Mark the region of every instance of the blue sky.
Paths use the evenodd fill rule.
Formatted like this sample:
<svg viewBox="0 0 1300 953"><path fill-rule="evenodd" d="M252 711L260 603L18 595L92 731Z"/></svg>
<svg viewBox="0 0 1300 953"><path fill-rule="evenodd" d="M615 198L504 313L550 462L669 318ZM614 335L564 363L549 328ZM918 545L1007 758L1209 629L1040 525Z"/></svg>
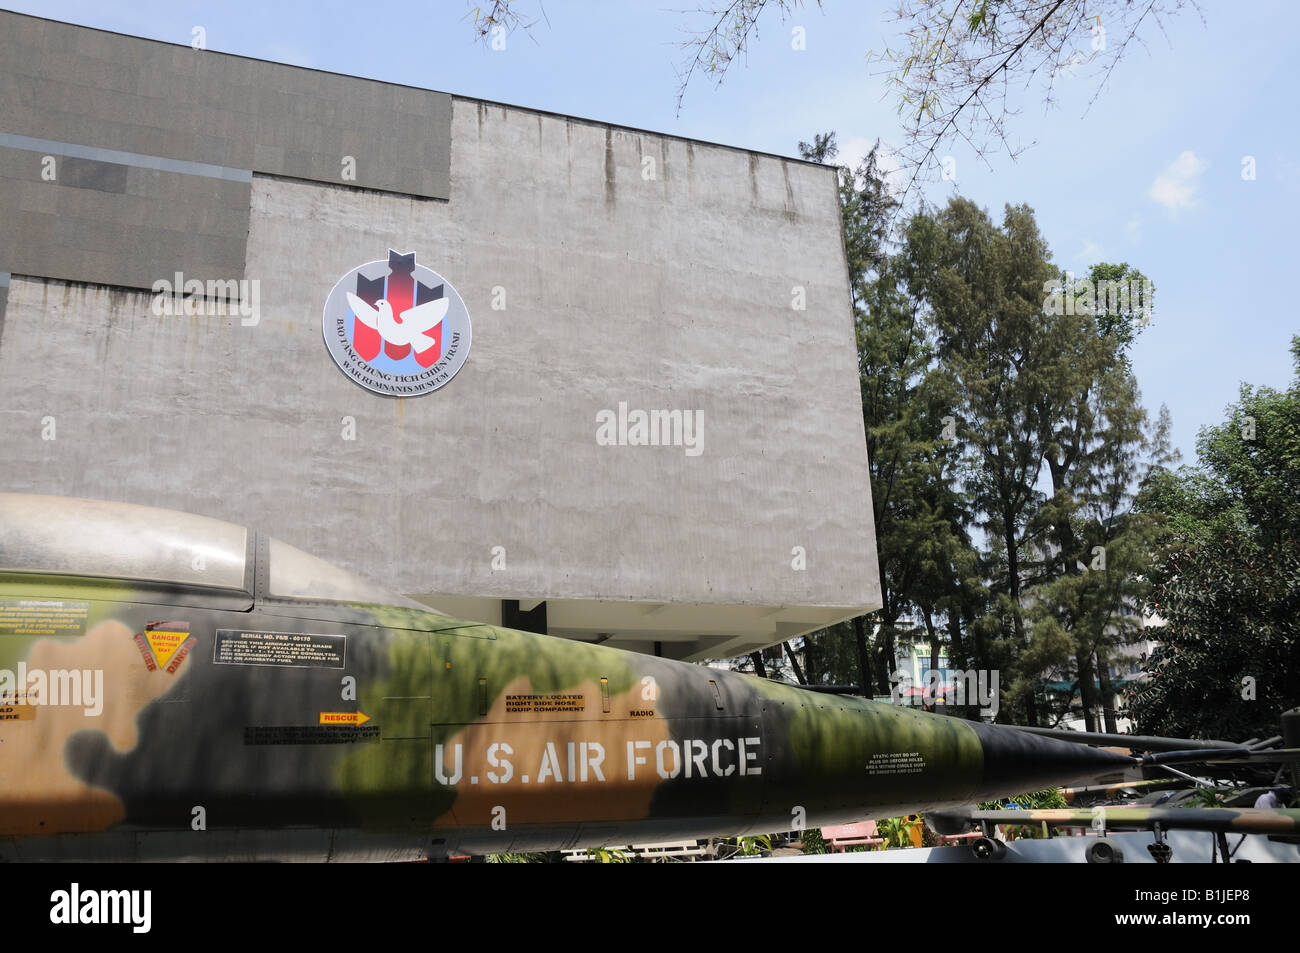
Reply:
<svg viewBox="0 0 1300 953"><path fill-rule="evenodd" d="M1157 286L1154 321L1134 347L1134 368L1152 416L1163 401L1172 409L1175 443L1192 463L1197 429L1221 421L1242 380L1282 388L1293 377L1288 345L1300 322L1286 298L1296 243L1285 229L1300 220L1300 145L1293 89L1300 49L1289 4L1276 0L1237 4L1208 0L1201 14L1186 10L1129 52L1090 109L1099 82L1090 74L1060 77L1051 111L1031 94L1010 129L1029 146L1017 159L993 152L987 167L967 149L954 146L955 182L927 181L922 195L937 204L955 189L988 209L997 221L1005 202L1031 205L1058 264L1082 273L1095 261L1127 261L1146 273ZM696 3L516 0L522 12L537 20L530 35L512 34L501 52L475 42L465 0L418 3L299 3L73 2L47 0L10 4L11 10L188 45L196 25L205 29L207 48L462 94L787 155L815 133L834 129L848 154L859 154L876 138L899 144L903 133L878 66L868 66L865 53L899 43L899 27L885 19L890 3L837 0L764 22L746 60L734 63L720 88L700 76L690 87L679 115L676 106L681 39L706 18L679 11ZM805 28L806 50L791 50L791 27ZM1244 156L1255 157L1256 179L1242 180Z"/></svg>

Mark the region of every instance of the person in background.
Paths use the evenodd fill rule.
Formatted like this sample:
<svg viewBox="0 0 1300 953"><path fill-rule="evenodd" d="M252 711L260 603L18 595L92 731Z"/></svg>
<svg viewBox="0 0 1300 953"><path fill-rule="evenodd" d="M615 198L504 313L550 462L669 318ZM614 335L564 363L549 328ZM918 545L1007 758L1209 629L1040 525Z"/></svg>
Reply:
<svg viewBox="0 0 1300 953"><path fill-rule="evenodd" d="M1260 808L1283 808L1290 802L1292 795L1290 789L1283 786L1267 791L1256 799L1253 807Z"/></svg>

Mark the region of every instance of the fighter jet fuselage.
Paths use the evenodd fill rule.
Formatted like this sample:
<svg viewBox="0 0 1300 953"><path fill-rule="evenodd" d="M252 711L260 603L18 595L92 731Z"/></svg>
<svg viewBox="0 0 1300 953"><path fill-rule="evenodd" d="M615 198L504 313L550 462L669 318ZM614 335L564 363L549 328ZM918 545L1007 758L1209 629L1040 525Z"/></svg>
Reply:
<svg viewBox="0 0 1300 953"><path fill-rule="evenodd" d="M453 854L556 849L787 830L944 808L1115 773L1131 760L1105 751L850 696L829 695L723 670L447 617L244 527L153 508L0 493L0 857L7 859L406 859Z"/></svg>

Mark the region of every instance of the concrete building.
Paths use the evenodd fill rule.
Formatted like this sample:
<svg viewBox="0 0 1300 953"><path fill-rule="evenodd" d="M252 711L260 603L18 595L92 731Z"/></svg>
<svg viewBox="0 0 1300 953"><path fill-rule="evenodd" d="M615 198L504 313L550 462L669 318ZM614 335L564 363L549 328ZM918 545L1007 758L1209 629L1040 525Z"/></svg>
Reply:
<svg viewBox="0 0 1300 953"><path fill-rule="evenodd" d="M452 95L232 56L0 11L0 489L163 505L253 526L452 614L687 659L736 656L880 606L878 574L847 273L833 170L812 163ZM413 292L452 300L446 321L466 319L456 366L422 396L386 396L359 385L326 348L339 310L339 335L362 333L338 286L361 290L410 254L445 283Z"/></svg>

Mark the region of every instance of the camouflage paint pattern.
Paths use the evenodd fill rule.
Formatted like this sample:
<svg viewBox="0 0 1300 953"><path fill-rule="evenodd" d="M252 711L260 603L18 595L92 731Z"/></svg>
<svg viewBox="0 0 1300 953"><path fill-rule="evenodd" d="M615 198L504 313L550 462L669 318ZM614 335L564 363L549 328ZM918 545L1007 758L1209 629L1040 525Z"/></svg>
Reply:
<svg viewBox="0 0 1300 953"><path fill-rule="evenodd" d="M74 631L31 636L0 627L0 670L103 671L102 711L34 704L0 710L0 793L0 858L401 859L469 852L554 849L794 829L937 809L1111 773L1132 763L1119 755L854 697L830 696L727 671L451 618L407 605L324 602L269 597L262 566L249 596L23 572L0 573L0 608L31 602L61 606L77 620ZM289 662L215 660L219 631L285 640ZM310 644L342 645L338 661L312 657Z"/></svg>
<svg viewBox="0 0 1300 953"><path fill-rule="evenodd" d="M1187 784L1186 780L1176 777L1164 779L1154 779L1123 782L1104 786L1063 788L1061 793L1067 804L1080 804L1091 801L1106 801L1118 798L1127 790L1145 794L1157 791L1186 788Z"/></svg>
<svg viewBox="0 0 1300 953"><path fill-rule="evenodd" d="M1082 810L1064 809L1005 810L988 811L972 810L946 812L932 824L939 833L948 833L956 824L965 829L974 824L1015 825L1045 824L1050 827L1077 828L1104 826L1105 830L1150 830L1157 823L1164 831L1177 829L1250 834L1300 834L1300 809L1228 808L1177 808L1100 807Z"/></svg>

